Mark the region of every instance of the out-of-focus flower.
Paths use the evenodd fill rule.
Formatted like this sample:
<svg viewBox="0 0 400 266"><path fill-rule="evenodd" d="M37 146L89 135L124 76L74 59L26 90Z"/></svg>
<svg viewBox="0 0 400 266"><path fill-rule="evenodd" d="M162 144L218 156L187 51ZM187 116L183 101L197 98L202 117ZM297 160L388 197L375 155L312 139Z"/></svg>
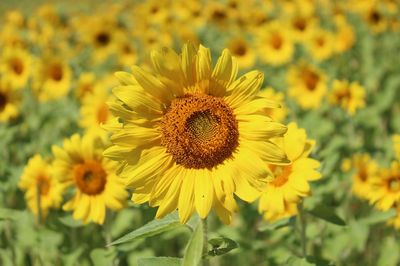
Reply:
<svg viewBox="0 0 400 266"><path fill-rule="evenodd" d="M338 105L349 113L350 115L354 115L357 109L365 107L365 89L357 82L350 82L346 80L334 80L333 85L332 91L330 92L329 99L330 102L335 105Z"/></svg>
<svg viewBox="0 0 400 266"><path fill-rule="evenodd" d="M132 74L121 72L116 73L122 85L112 90L118 100L110 104L110 109L123 125L111 124L107 127L112 132L111 141L115 144L105 151L105 155L119 161L122 168L121 175L134 190L133 201L137 203L149 202L150 206L158 206L156 217L160 218L178 208L180 220L184 224L196 210L201 218L205 218L213 207L223 223L230 223L233 212L237 210L234 194L248 202L254 201L259 193L257 189L268 174L267 163L275 163L284 164L289 162L281 149L269 141L270 138L281 136L286 132L286 127L274 121L263 113L263 109L278 107L278 103L257 96L263 81L263 74L255 70L237 78L237 64L226 48L212 69L210 50L202 46L198 48L190 44L184 46L180 55L167 48L151 53L154 75L136 66L132 67Z"/></svg>
<svg viewBox="0 0 400 266"><path fill-rule="evenodd" d="M17 88L21 88L25 87L31 74L32 66L32 60L31 56L29 52L21 48L17 47L6 47L2 49L2 53L0 56L0 71L2 74L2 79L10 82L12 86Z"/></svg>
<svg viewBox="0 0 400 266"><path fill-rule="evenodd" d="M237 38L230 39L227 45L228 48L231 53L237 60L239 68L249 68L253 66L255 62L256 57L256 53L255 53L253 48L248 41L241 37L237 37Z"/></svg>
<svg viewBox="0 0 400 266"><path fill-rule="evenodd" d="M25 192L25 199L30 210L37 216L41 213L41 219L46 217L50 208L59 208L62 198L63 186L53 177L51 163L45 160L39 155L34 155L28 162L25 168L18 184L19 188Z"/></svg>
<svg viewBox="0 0 400 266"><path fill-rule="evenodd" d="M272 118L274 120L279 122L283 122L286 117L288 113L288 109L285 105L284 97L284 93L276 91L272 88L271 87L267 87L261 91L259 95L266 98L274 101L280 104L280 108L276 108L268 109L265 110L266 114Z"/></svg>
<svg viewBox="0 0 400 266"><path fill-rule="evenodd" d="M325 74L320 70L308 64L303 62L291 67L287 75L287 82L289 86L288 93L289 96L295 99L298 104L304 109L315 109L319 107L321 103L323 97L326 93L327 87L327 83Z"/></svg>
<svg viewBox="0 0 400 266"><path fill-rule="evenodd" d="M61 184L73 190L73 196L63 206L63 210L68 211L73 210L73 219L82 219L84 223L93 222L100 224L104 222L107 208L114 210L118 210L122 208L128 195L125 189L125 184L116 174L116 163L108 159L103 157L104 145L101 139L93 135L87 134L82 137L75 133L70 139L65 139L62 149L56 146L52 148L55 157L54 164L54 174Z"/></svg>
<svg viewBox="0 0 400 266"><path fill-rule="evenodd" d="M351 159L347 159L343 160L342 165L342 169L344 172L348 172L354 169L356 171L352 175L352 192L358 197L362 199L368 199L369 195L372 191L371 182L372 178L376 175L378 167L377 163L372 159L371 159L369 154L364 153L360 154L354 154Z"/></svg>
<svg viewBox="0 0 400 266"><path fill-rule="evenodd" d="M21 97L20 93L21 94L20 90L13 87L10 82L5 81L1 75L0 77L0 122L6 122L13 118L15 118L19 113L19 108Z"/></svg>
<svg viewBox="0 0 400 266"><path fill-rule="evenodd" d="M311 56L317 60L321 61L327 59L332 56L332 55L334 51L334 40L333 35L331 32L321 29L315 29L312 33L310 37L306 42L306 46Z"/></svg>

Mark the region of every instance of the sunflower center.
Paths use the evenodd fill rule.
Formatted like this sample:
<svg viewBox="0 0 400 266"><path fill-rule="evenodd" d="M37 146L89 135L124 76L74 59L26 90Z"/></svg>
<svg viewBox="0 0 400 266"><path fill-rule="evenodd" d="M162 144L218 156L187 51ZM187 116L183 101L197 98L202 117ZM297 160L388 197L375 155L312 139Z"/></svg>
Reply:
<svg viewBox="0 0 400 266"><path fill-rule="evenodd" d="M63 74L63 70L61 65L57 63L50 66L48 72L49 70L49 77L55 81L59 81L62 80Z"/></svg>
<svg viewBox="0 0 400 266"><path fill-rule="evenodd" d="M336 93L336 95L335 95L338 102L341 102L351 98L350 90L347 88L343 90Z"/></svg>
<svg viewBox="0 0 400 266"><path fill-rule="evenodd" d="M308 69L304 69L302 74L303 76L303 80L305 85L308 90L313 91L315 90L319 81L319 75L314 72Z"/></svg>
<svg viewBox="0 0 400 266"><path fill-rule="evenodd" d="M392 191L399 191L400 189L400 178L395 177L391 179L390 178L389 185L389 189Z"/></svg>
<svg viewBox="0 0 400 266"><path fill-rule="evenodd" d="M282 186L287 182L292 171L292 167L291 165L285 166L281 166L271 165L269 166L275 177L275 179L270 183L276 187L278 187Z"/></svg>
<svg viewBox="0 0 400 266"><path fill-rule="evenodd" d="M96 41L99 45L104 46L108 45L110 41L110 37L108 33L104 32L101 32L96 35Z"/></svg>
<svg viewBox="0 0 400 266"><path fill-rule="evenodd" d="M3 93L0 92L0 111L3 111L5 109L7 102L7 96Z"/></svg>
<svg viewBox="0 0 400 266"><path fill-rule="evenodd" d="M276 33L272 35L270 42L271 42L271 46L276 50L278 50L282 47L283 43L283 40L279 33Z"/></svg>
<svg viewBox="0 0 400 266"><path fill-rule="evenodd" d="M307 23L305 19L303 18L299 18L297 19L293 22L293 24L294 28L300 31L304 31L306 29L307 25Z"/></svg>
<svg viewBox="0 0 400 266"><path fill-rule="evenodd" d="M238 145L238 140L239 134L237 121L230 107L226 104L222 98L215 97L203 94L188 94L181 98L174 99L171 104L170 107L161 120L162 138L161 143L166 147L168 152L172 155L176 163L181 165L186 168L202 169L203 168L212 168L222 163L227 159L230 158Z"/></svg>
<svg viewBox="0 0 400 266"><path fill-rule="evenodd" d="M244 56L246 54L247 50L245 43L240 42L236 44L235 44L232 49L233 54L239 56Z"/></svg>
<svg viewBox="0 0 400 266"><path fill-rule="evenodd" d="M92 160L88 160L84 162L75 166L74 170L75 180L77 186L81 192L90 195L95 195L99 194L104 190L106 182L106 177L107 175L102 166L100 162Z"/></svg>
<svg viewBox="0 0 400 266"><path fill-rule="evenodd" d="M47 176L40 175L36 177L36 182L39 193L43 196L47 195L50 189L50 185L49 180Z"/></svg>
<svg viewBox="0 0 400 266"><path fill-rule="evenodd" d="M18 75L22 74L24 69L24 65L23 64L19 58L12 58L9 63L10 63L11 68L14 73Z"/></svg>

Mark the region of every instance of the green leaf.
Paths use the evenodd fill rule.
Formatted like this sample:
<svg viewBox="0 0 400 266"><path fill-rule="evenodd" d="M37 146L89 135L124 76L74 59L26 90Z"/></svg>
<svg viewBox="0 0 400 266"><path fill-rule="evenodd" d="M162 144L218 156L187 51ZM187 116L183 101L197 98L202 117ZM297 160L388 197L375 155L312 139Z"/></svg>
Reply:
<svg viewBox="0 0 400 266"><path fill-rule="evenodd" d="M396 241L396 239L392 236L388 236L384 241L380 249L380 255L377 264L377 266L396 266L400 260L399 252L394 252L394 250L399 250L399 245Z"/></svg>
<svg viewBox="0 0 400 266"><path fill-rule="evenodd" d="M138 266L161 266L159 265L168 266L180 266L182 262L182 259L180 258L168 257L154 257L150 258L142 258L138 259Z"/></svg>
<svg viewBox="0 0 400 266"><path fill-rule="evenodd" d="M3 208L0 208L0 220L6 219L10 219L13 220L17 219L20 212L16 210Z"/></svg>
<svg viewBox="0 0 400 266"><path fill-rule="evenodd" d="M233 240L225 237L221 237L217 238L211 239L208 241L212 246L212 248L208 253L209 256L219 256L227 253L234 249L238 248L239 245Z"/></svg>
<svg viewBox="0 0 400 266"><path fill-rule="evenodd" d="M194 231L190 240L189 240L183 260L182 266L197 266L200 262L202 258L203 250L203 228L202 223L201 224L200 222Z"/></svg>
<svg viewBox="0 0 400 266"><path fill-rule="evenodd" d="M374 211L367 217L359 219L358 222L370 225L387 221L387 220L396 216L397 214L396 210L394 209L390 209L390 210L386 212L382 212Z"/></svg>
<svg viewBox="0 0 400 266"><path fill-rule="evenodd" d="M154 220L139 228L114 241L107 246L110 246L142 238L150 237L172 229L178 226L181 226L177 213L176 212L166 216L162 219Z"/></svg>
<svg viewBox="0 0 400 266"><path fill-rule="evenodd" d="M307 212L316 217L326 221L333 224L341 226L345 226L346 225L345 221L336 214L333 209L327 206L322 205L318 205L311 210L307 210Z"/></svg>
<svg viewBox="0 0 400 266"><path fill-rule="evenodd" d="M93 265L100 266L108 266L113 265L115 259L117 254L116 255L116 251L114 248L106 249L101 248L97 248L97 249L92 250L90 254L90 257L93 263Z"/></svg>
<svg viewBox="0 0 400 266"><path fill-rule="evenodd" d="M296 218L297 217L290 217L288 218L284 218L272 223L262 224L258 227L258 231L262 232L265 231L271 231L278 230L278 229L286 227L292 224Z"/></svg>
<svg viewBox="0 0 400 266"><path fill-rule="evenodd" d="M291 257L286 261L285 265L290 266L314 266L314 264L310 263L305 259L307 258Z"/></svg>
<svg viewBox="0 0 400 266"><path fill-rule="evenodd" d="M72 228L79 227L80 227L84 225L81 221L73 219L72 215L65 215L67 216L59 217L58 219L61 223L69 227L74 227Z"/></svg>

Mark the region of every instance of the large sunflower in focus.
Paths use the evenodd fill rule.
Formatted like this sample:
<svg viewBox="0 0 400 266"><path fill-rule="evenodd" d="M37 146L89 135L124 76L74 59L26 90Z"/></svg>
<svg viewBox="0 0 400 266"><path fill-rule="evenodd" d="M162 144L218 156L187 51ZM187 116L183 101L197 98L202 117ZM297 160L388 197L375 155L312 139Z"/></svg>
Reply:
<svg viewBox="0 0 400 266"><path fill-rule="evenodd" d="M121 123L110 123L105 127L114 133L111 138L114 145L105 151L105 155L121 162L121 175L134 190L132 200L137 203L149 202L150 206L158 206L156 217L161 217L178 208L181 223L185 223L195 211L204 219L213 207L223 222L230 223L233 212L237 209L233 194L248 202L255 200L259 194L258 188L264 184L269 171L266 163L279 164L289 163L284 153L277 145L269 141L270 138L281 136L286 132L286 127L263 114L263 108L277 108L277 104L258 94L263 81L263 74L254 70L237 79L237 63L226 49L212 68L210 50L202 46L196 48L192 45L185 45L180 55L167 48L152 52L151 56L154 73L149 73L136 66L132 67L132 75L121 71L116 74L122 85L112 90L118 101L109 104L111 110Z"/></svg>

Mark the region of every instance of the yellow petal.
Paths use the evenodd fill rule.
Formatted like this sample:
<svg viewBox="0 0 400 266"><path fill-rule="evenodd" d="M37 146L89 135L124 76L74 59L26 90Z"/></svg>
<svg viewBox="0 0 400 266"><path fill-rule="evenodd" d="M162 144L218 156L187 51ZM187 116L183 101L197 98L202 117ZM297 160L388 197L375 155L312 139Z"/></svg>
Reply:
<svg viewBox="0 0 400 266"><path fill-rule="evenodd" d="M194 189L195 195L195 206L197 211L199 215L202 219L206 218L212 206L214 199L214 191L213 182L210 174L208 169L204 170L197 170L195 176L195 185Z"/></svg>
<svg viewBox="0 0 400 266"><path fill-rule="evenodd" d="M183 175L183 180L180 192L178 206L180 223L185 224L192 214L194 210L194 189L195 177L193 176L193 172L187 169L187 173Z"/></svg>

